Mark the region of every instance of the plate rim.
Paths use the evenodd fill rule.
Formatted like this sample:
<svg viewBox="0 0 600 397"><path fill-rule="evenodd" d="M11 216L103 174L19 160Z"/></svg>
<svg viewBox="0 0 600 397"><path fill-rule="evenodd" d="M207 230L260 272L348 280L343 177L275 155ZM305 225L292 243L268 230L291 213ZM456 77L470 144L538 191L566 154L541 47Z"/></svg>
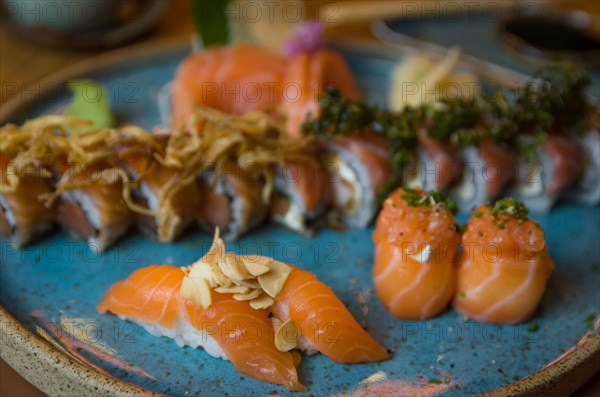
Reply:
<svg viewBox="0 0 600 397"><path fill-rule="evenodd" d="M0 305L0 339L2 347L0 356L24 378L42 391L51 394L64 394L66 389L70 392L91 393L103 392L109 395L158 396L165 395L118 378L100 373L56 349L36 334L28 329ZM553 396L569 394L578 389L594 375L600 372L600 331L590 335L584 343L551 364L532 374L507 385L481 394L483 396L496 397L509 395L516 396L532 396L541 394ZM51 74L34 82L44 86L48 84L62 84L76 77L81 77L87 73L133 59L181 51L189 47L189 41L180 39L169 39L155 42L137 44L110 51L85 59ZM7 123L10 116L23 107L38 102L40 98L23 95L24 88L5 102L0 109L0 125ZM343 40L333 40L333 44L340 43L345 47L382 53L382 51L398 51L374 39L348 41ZM519 76L518 72L498 66L515 76ZM426 49L416 48L416 50L430 52ZM50 377L51 372L61 376ZM497 66L488 62L481 61L488 65Z"/></svg>

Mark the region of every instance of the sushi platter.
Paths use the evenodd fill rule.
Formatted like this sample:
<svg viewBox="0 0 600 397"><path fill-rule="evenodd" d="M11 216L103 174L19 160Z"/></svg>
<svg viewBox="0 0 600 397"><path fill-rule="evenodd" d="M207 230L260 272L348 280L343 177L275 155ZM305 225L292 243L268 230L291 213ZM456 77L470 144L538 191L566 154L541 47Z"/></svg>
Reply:
<svg viewBox="0 0 600 397"><path fill-rule="evenodd" d="M587 114L588 98L576 89L588 78L570 70L547 86L503 67L461 58L457 52L397 51L377 43L341 43L284 58L265 50L242 46L191 53L185 43L166 43L160 47L120 50L75 66L47 79L46 84L91 78L103 88L116 127L91 130L94 122L63 115L73 99L68 89L49 97L16 99L3 106L0 154L3 163L0 208L0 333L2 358L40 389L50 394L205 395L259 396L274 395L424 395L431 396L568 394L600 370L600 147L597 113L579 135L571 134L582 120L569 120L568 114ZM491 87L523 87L515 102L495 106L469 99L456 104L392 109L400 72L411 62L430 62L413 57L416 53L444 66L452 60L456 80L475 78ZM219 94L229 78L297 83L299 74L322 67L324 76L305 77L329 86L308 99L292 100L283 92L256 100L248 93L229 103ZM231 69L204 79L213 85L194 91L192 80L226 63L247 65L243 79ZM548 125L537 102L559 115ZM569 134L537 134L538 129L568 128ZM498 167L494 179L476 177L492 166ZM557 106L564 85L561 99L569 98L577 109ZM4 164L15 164L36 172L28 174Z"/></svg>

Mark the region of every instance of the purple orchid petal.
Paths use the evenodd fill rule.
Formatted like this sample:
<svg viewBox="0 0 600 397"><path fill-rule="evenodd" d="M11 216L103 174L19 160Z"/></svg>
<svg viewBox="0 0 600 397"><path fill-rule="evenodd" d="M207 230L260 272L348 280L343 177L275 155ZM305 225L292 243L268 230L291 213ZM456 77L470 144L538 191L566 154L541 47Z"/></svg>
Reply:
<svg viewBox="0 0 600 397"><path fill-rule="evenodd" d="M286 42L283 50L285 55L289 57L293 56L304 51L313 52L326 45L325 27L321 22L312 20L304 22L300 25L291 39Z"/></svg>

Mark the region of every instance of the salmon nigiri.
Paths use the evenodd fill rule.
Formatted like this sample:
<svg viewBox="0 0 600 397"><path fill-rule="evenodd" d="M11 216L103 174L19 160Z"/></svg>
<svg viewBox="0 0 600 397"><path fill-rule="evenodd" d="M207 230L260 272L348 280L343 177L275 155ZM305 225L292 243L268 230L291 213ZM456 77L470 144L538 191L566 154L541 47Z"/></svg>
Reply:
<svg viewBox="0 0 600 397"><path fill-rule="evenodd" d="M283 288L276 298L273 313L276 318L288 323L292 322L299 332L298 346L307 353L318 351L326 355L334 361L342 363L355 363L381 361L390 358L390 353L367 333L352 316L341 301L337 298L332 290L320 281L312 274L301 269L294 267Z"/></svg>
<svg viewBox="0 0 600 397"><path fill-rule="evenodd" d="M375 265L373 271L375 290L386 309L397 318L408 320L424 320L437 314L446 308L454 292L454 267L460 240L457 224L453 215L456 210L456 205L439 191L425 192L421 190L404 188L396 190L384 203L383 208L378 218L373 237L375 245Z"/></svg>
<svg viewBox="0 0 600 397"><path fill-rule="evenodd" d="M546 283L555 265L549 254L541 227L534 221L527 218L528 211L524 204L513 199L500 199L492 205L479 206L474 212L463 235L463 251L459 260L457 276L457 294L454 299L454 307L460 312L478 321L513 324L528 320L534 313L542 297Z"/></svg>
<svg viewBox="0 0 600 397"><path fill-rule="evenodd" d="M211 307L204 309L190 300L183 298L180 293L185 274L182 269L167 265L157 266L153 265L137 270L125 280L118 282L110 288L97 307L99 312L110 312L141 325L154 335L171 337L181 346L188 345L194 348L201 346L212 356L230 360L239 372L260 381L283 385L292 390L306 390L299 381L292 354L278 350L273 342L273 332L267 310L255 310L245 301L239 301L233 298L232 294L213 294Z"/></svg>

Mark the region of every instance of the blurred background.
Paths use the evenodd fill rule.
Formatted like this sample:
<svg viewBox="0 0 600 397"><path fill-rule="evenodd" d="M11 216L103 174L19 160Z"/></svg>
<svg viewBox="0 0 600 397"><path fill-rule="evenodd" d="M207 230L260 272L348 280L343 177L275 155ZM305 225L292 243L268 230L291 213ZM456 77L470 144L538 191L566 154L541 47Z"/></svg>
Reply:
<svg viewBox="0 0 600 397"><path fill-rule="evenodd" d="M39 95L45 88L37 81L78 62L105 52L130 46L152 46L165 41L199 43L197 31L210 43L224 41L252 41L278 49L303 20L318 19L324 23L329 38L370 42L384 42L391 50L419 46L442 51L453 45L459 45L465 55L528 73L545 64L567 57L597 74L600 63L600 0L564 1L543 0L537 1L438 1L278 0L274 1L248 0L225 1L221 0L0 0L0 105L18 97ZM43 396L2 361L0 368L0 396ZM600 377L596 377L578 392L578 396L600 396Z"/></svg>

